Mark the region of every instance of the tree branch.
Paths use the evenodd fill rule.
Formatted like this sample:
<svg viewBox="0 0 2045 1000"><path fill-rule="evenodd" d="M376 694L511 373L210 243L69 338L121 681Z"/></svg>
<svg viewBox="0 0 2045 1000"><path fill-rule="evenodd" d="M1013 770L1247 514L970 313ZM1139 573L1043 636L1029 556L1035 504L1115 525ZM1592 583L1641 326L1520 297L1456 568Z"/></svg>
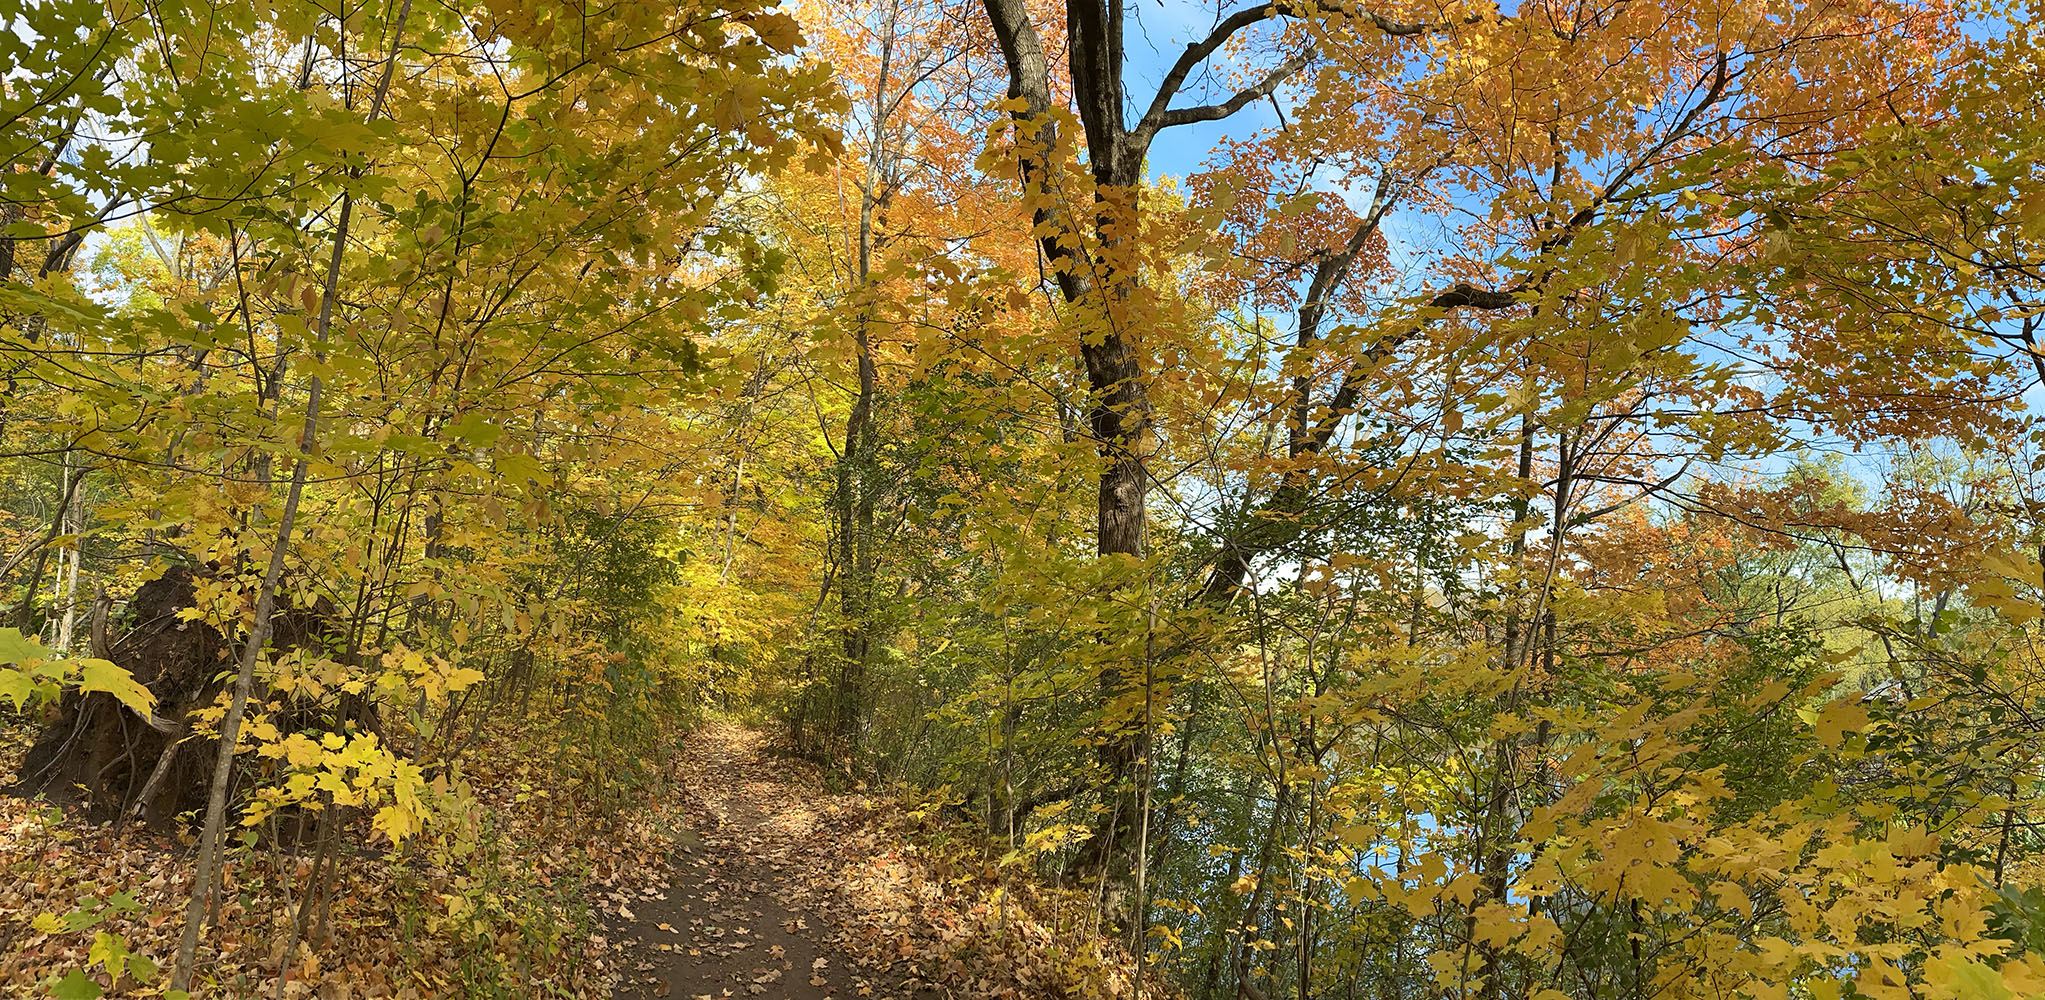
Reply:
<svg viewBox="0 0 2045 1000"><path fill-rule="evenodd" d="M1138 132L1154 132L1161 127L1171 101L1178 93L1191 73L1238 31L1278 16L1274 6L1258 6L1241 11L1224 19L1201 41L1190 44L1167 73L1138 127Z"/></svg>
<svg viewBox="0 0 2045 1000"><path fill-rule="evenodd" d="M1281 83L1304 67L1314 53L1312 44L1267 74L1263 80L1244 89L1222 103L1175 110L1169 107L1193 72L1241 30L1286 15L1276 4L1249 8L1224 18L1200 41L1189 44L1165 76L1134 132L1142 144L1157 132L1172 126L1225 119L1250 103L1270 95ZM1376 13L1357 13L1329 0L1318 0L1312 10L1367 20L1385 34L1397 37L1415 36L1444 26L1426 22L1400 22Z"/></svg>
<svg viewBox="0 0 2045 1000"><path fill-rule="evenodd" d="M1238 92L1222 103L1189 108L1164 110L1154 121L1148 114L1139 128L1152 130L1199 122L1220 120L1231 116L1248 104L1272 94L1279 85L1305 67L1311 58L1313 48L1309 46L1277 65L1260 81Z"/></svg>

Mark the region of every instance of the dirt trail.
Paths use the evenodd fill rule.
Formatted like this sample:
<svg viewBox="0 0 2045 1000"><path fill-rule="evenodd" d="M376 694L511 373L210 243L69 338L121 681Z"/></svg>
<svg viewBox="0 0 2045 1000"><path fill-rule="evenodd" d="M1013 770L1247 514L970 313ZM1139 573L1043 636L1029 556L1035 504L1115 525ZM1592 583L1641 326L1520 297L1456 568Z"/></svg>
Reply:
<svg viewBox="0 0 2045 1000"><path fill-rule="evenodd" d="M849 973L844 957L827 944L826 918L817 910L813 879L830 847L821 841L818 807L828 798L795 764L768 756L760 732L714 724L690 735L676 764L690 828L679 836L670 884L654 897L618 902L601 915L607 932L627 948L617 998L759 998L763 1000L817 1000L907 995L907 991Z"/></svg>

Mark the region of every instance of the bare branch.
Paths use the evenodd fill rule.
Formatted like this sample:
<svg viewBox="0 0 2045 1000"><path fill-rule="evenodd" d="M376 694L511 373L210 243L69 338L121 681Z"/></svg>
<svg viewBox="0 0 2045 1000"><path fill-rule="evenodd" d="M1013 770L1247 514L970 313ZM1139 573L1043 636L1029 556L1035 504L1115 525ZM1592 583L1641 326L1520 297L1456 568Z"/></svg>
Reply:
<svg viewBox="0 0 2045 1000"><path fill-rule="evenodd" d="M1162 80L1157 92L1139 124L1138 131L1153 133L1161 127L1171 101L1178 93L1192 72L1236 33L1246 28L1277 16L1277 9L1273 6L1258 6L1238 12L1222 20L1203 40L1189 45Z"/></svg>
<svg viewBox="0 0 2045 1000"><path fill-rule="evenodd" d="M1290 14L1275 4L1247 8L1219 21L1205 38L1188 45L1162 80L1153 99L1134 132L1142 144L1157 132L1172 126L1227 118L1251 102L1270 95L1279 85L1306 65L1314 52L1311 45L1268 73L1265 78L1221 103L1174 110L1169 107L1193 72L1240 31L1263 22ZM1312 10L1367 20L1385 34L1400 37L1418 35L1444 26L1425 22L1400 22L1379 14L1351 11L1329 0L1318 0Z"/></svg>
<svg viewBox="0 0 2045 1000"><path fill-rule="evenodd" d="M1228 118L1250 103L1270 95L1285 81L1307 65L1313 52L1311 46L1293 55L1275 67L1260 81L1238 92L1222 103L1181 109L1166 109L1154 119L1148 114L1138 128L1146 136L1158 129L1204 121L1214 121Z"/></svg>

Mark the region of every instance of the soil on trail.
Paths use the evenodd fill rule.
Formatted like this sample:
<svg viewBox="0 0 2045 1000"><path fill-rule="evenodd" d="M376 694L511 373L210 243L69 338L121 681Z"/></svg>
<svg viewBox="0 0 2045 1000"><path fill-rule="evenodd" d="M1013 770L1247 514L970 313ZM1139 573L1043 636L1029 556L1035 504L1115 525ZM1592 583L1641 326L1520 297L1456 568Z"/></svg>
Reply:
<svg viewBox="0 0 2045 1000"><path fill-rule="evenodd" d="M854 973L845 955L831 946L833 936L815 880L838 855L825 840L819 807L829 798L801 766L768 755L760 732L715 724L689 736L676 765L690 827L678 835L670 883L650 897L614 901L599 915L602 928L626 950L616 998L759 998L763 1000L836 1000L937 995L917 980Z"/></svg>

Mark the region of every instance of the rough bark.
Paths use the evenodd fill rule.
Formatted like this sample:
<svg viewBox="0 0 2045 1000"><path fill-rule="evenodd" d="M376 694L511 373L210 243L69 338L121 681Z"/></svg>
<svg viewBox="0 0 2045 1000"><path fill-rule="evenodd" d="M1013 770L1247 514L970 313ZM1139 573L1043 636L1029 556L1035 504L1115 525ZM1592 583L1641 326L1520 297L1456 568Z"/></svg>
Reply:
<svg viewBox="0 0 2045 1000"><path fill-rule="evenodd" d="M1283 15L1276 6L1251 7L1221 19L1205 37L1186 46L1132 128L1126 120L1124 9L1119 0L1066 0L1065 18L1072 101L1084 135L1094 197L1090 206L1073 206L1057 195L1068 189L1053 111L1052 67L1024 0L984 0L991 27L1008 68L1019 182L1030 203L1041 252L1058 289L1082 324L1079 350L1093 399L1087 419L1101 460L1097 496L1097 554L1141 559L1145 552L1149 459L1155 448L1151 401L1130 307L1140 286L1137 271L1123 262L1129 233L1135 232L1144 164L1151 143L1162 130L1178 125L1223 120L1270 94L1309 64L1311 51L1295 52L1222 102L1191 107L1172 106L1194 71L1245 29ZM1138 809L1130 776L1137 757L1137 727L1124 721L1102 731L1097 759L1110 799L1105 821L1078 860L1100 872L1126 879L1129 843ZM1112 663L1102 671L1099 686L1104 705L1123 694L1130 672ZM1368 15L1381 31L1414 35L1430 28Z"/></svg>
<svg viewBox="0 0 2045 1000"><path fill-rule="evenodd" d="M835 485L839 540L838 567L841 625L841 656L833 707L833 730L839 750L849 759L856 751L865 713L866 674L874 642L872 617L874 584L873 533L875 510L875 411L878 389L873 337L879 320L871 294L878 222L896 182L895 163L900 153L888 145L888 96L901 11L899 1L892 6L881 43L880 64L869 110L871 116L866 168L862 177L853 282L859 296L854 328L857 391L847 419Z"/></svg>

